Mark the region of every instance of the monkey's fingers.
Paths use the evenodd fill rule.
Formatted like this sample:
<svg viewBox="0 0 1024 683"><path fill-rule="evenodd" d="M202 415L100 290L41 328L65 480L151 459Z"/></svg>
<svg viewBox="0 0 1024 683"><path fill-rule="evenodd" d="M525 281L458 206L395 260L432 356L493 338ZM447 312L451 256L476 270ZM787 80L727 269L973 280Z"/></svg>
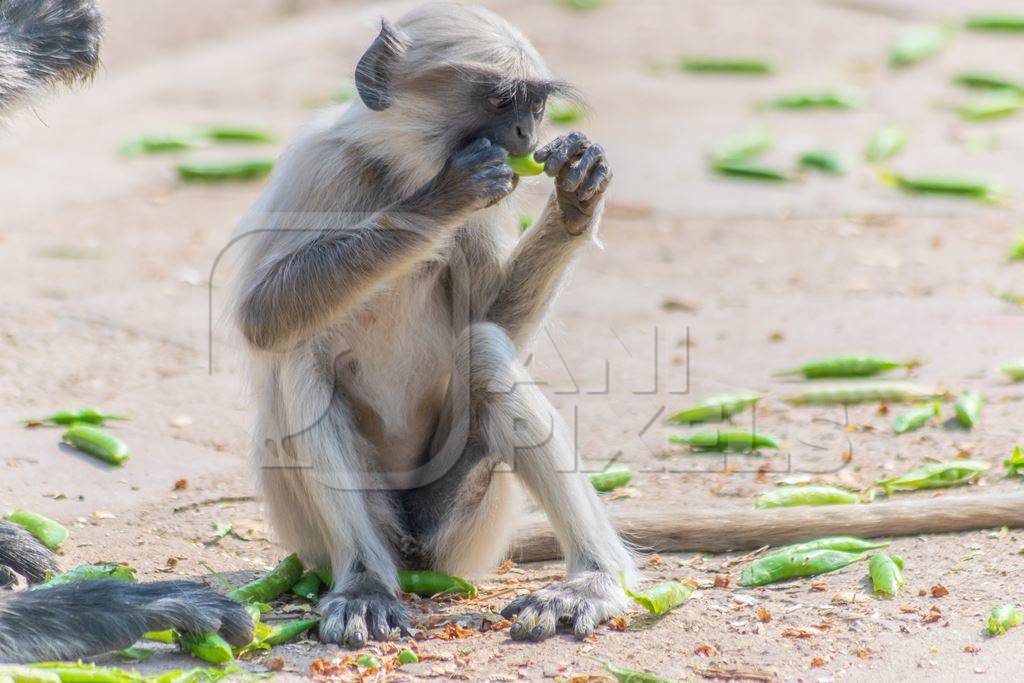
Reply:
<svg viewBox="0 0 1024 683"><path fill-rule="evenodd" d="M604 193L612 178L612 174L608 165L605 161L600 161L592 170L589 176L578 192L578 198L583 202L588 202L594 197Z"/></svg>
<svg viewBox="0 0 1024 683"><path fill-rule="evenodd" d="M579 157L591 144L587 138L582 133L574 132L550 144L557 145L544 155L545 173L552 177L557 177L567 163ZM535 155L536 159L542 160Z"/></svg>
<svg viewBox="0 0 1024 683"><path fill-rule="evenodd" d="M604 160L604 149L599 145L593 144L585 149L576 163L564 167L559 179L559 185L564 191L571 192L577 191L586 179L590 176L592 169Z"/></svg>

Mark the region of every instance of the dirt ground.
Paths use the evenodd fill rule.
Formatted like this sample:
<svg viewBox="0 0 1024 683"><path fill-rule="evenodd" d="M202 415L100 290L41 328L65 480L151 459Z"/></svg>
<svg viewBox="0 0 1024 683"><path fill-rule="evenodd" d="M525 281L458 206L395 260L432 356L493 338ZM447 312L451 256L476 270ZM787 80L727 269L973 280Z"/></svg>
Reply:
<svg viewBox="0 0 1024 683"><path fill-rule="evenodd" d="M640 471L630 488L605 500L615 509L749 509L756 494L791 476L857 485L963 452L994 465L979 485L944 495L1017 491L1021 483L1003 478L1001 462L1021 438L1022 385L1010 385L995 368L1024 354L1024 312L992 296L992 290L1024 291L1024 266L1007 263L1005 251L1020 225L1024 118L963 125L948 106L964 96L948 80L969 68L1024 78L1024 37L962 34L937 59L895 73L884 64L888 43L910 20L959 18L977 3L695 0L612 0L598 13L572 13L547 0L485 2L525 31L559 74L583 86L593 110L581 128L610 151L616 178L601 236L607 248L586 251L531 362L558 407L575 426L585 465L596 470L614 456ZM345 85L379 15L396 17L413 2L101 0L109 19L106 65L89 87L53 98L14 118L0 137L0 434L0 508L24 507L54 516L72 529L61 566L112 560L129 562L146 581L186 576L241 581L281 559L253 495L246 457L251 409L243 387L238 344L220 315L229 268L215 263L260 185L185 187L174 178L173 157L120 158L116 150L129 137L174 126L226 122L268 126L284 139L311 114L310 106ZM603 674L597 659L677 680L714 676L813 681L1020 679L1023 627L996 639L983 634L984 618L997 603L1023 603L1024 531L997 530L896 539L891 549L905 558L908 587L896 600L868 599L864 564L813 580L737 590L738 555L669 554L646 564L647 579L694 580L700 588L689 601L656 622L630 614L624 631L603 627L590 642L560 636L540 644L513 644L505 630L478 632L509 599L562 572L557 562L480 577L479 599L412 603L423 661L395 672L396 679L539 680ZM792 408L780 399L800 388L770 376L814 356L849 352L924 359L914 381L955 391L975 388L988 399L982 423L970 433L943 423L897 439L877 404L849 410ZM782 436L788 448L766 458L696 458L666 444L665 414L709 393L738 388L772 392L757 410L757 427ZM723 135L760 120L778 137L765 162L783 167L808 148L838 149L853 159L848 176L774 185L711 177L705 153ZM893 167L909 172L958 174L999 180L1011 198L1002 206L898 194L858 159L866 139L885 123L908 127L913 141ZM59 446L58 430L25 430L17 420L85 403L132 415L118 431L134 450L127 466L114 470ZM863 87L870 106L854 112L762 112L752 104L775 94L844 83ZM768 56L780 67L772 77L700 77L651 68L684 54ZM274 649L288 675L308 676L310 662L347 653L306 641ZM189 154L196 159L275 154L277 150L219 148ZM525 213L535 212L549 186L542 180L520 189ZM434 638L448 619L473 628L466 639ZM163 670L189 662L167 651L145 663L145 670ZM214 541L213 523L231 523L236 534ZM1014 3L991 0L985 10L1010 9ZM361 651L385 656L394 649L375 645ZM265 656L243 665L266 671ZM713 586L721 573L732 577L729 587Z"/></svg>

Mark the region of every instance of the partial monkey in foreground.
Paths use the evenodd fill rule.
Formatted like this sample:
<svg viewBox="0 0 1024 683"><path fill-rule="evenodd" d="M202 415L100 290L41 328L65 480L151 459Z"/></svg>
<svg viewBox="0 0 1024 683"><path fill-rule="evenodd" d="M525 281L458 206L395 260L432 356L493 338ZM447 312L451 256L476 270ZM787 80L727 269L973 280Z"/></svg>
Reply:
<svg viewBox="0 0 1024 683"><path fill-rule="evenodd" d="M321 602L321 640L355 646L405 631L409 620L397 593L396 570L400 565L469 575L494 566L508 551L510 537L524 516L520 482L542 507L556 532L569 567L565 580L513 601L504 614L518 614L512 638L540 640L564 626L582 638L627 605L619 575L630 583L636 576L633 558L612 527L593 488L579 470L569 430L520 362L578 251L596 235L611 171L604 150L579 132L560 137L535 152L556 185L540 218L517 242L508 197L517 183L506 157L534 152L549 95L573 93L566 84L553 80L539 54L522 34L493 13L478 7L443 3L423 5L392 24L386 22L356 68L357 101L345 109L328 111L293 140L261 197L241 224L243 259L237 279L234 310L251 357L257 413L255 462L268 514L282 541L308 565L332 567L334 591Z"/></svg>
<svg viewBox="0 0 1024 683"><path fill-rule="evenodd" d="M118 581L86 581L37 590L5 592L17 583L19 575L27 584L37 584L59 571L52 553L30 534L15 525L0 520L0 663L75 659L133 645L146 631L173 628L183 632L218 632L238 647L251 641L253 625L243 606L193 582L177 581L135 584ZM93 0L0 0L0 116L58 84L71 84L90 77L98 63L102 21Z"/></svg>

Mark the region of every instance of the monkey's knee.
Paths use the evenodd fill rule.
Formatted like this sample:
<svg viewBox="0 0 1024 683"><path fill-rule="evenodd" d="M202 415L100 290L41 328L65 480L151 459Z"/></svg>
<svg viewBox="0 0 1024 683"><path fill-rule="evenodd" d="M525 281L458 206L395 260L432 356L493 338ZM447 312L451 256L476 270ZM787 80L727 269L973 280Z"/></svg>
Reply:
<svg viewBox="0 0 1024 683"><path fill-rule="evenodd" d="M513 391L519 378L519 364L514 344L501 326L491 323L477 323L469 326L461 333L456 344L455 357L456 373L468 384L469 396L475 403L494 393L504 394Z"/></svg>

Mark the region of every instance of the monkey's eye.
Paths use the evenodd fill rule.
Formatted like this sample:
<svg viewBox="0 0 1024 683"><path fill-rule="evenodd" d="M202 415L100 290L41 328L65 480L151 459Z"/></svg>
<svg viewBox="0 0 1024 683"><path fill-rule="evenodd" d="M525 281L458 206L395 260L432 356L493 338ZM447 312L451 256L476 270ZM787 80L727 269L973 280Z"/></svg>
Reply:
<svg viewBox="0 0 1024 683"><path fill-rule="evenodd" d="M542 99L533 99L530 103L531 111L535 114L540 114L544 110L545 106L545 101Z"/></svg>
<svg viewBox="0 0 1024 683"><path fill-rule="evenodd" d="M487 98L488 105L495 109L503 109L511 106L513 102L513 98L507 95L492 95Z"/></svg>

